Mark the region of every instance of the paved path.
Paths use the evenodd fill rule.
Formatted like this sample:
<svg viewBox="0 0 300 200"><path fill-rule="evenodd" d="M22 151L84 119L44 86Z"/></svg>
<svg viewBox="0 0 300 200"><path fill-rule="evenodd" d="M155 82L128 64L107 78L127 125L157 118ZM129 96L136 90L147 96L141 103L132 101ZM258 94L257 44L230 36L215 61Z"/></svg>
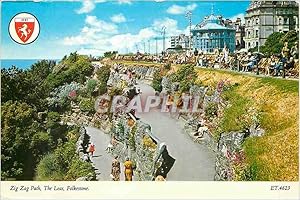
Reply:
<svg viewBox="0 0 300 200"><path fill-rule="evenodd" d="M177 119L173 118L167 113L162 113L157 110L155 110L148 113L138 113L137 116L141 118L142 121L151 125L152 130L156 137L167 144L168 148L169 154L176 159L175 163L168 175L167 180L178 181L212 181L215 173L215 155L204 145L197 144L184 132L180 123ZM96 168L97 179L101 181L107 181L111 180L110 177L111 164L113 157L105 151L106 148L110 140L109 136L98 129L90 127L86 127L87 133L91 136L91 140L95 145L96 150L95 155L92 160ZM155 94L153 88L145 84L139 84L142 92L142 101L145 101L146 96ZM124 180L124 176L122 172L121 176L121 180ZM123 171L123 167L121 163L121 171Z"/></svg>
<svg viewBox="0 0 300 200"><path fill-rule="evenodd" d="M96 128L88 127L86 127L87 133L92 138L89 140L95 144L95 148L96 150L94 154L94 157L91 159L96 169L97 179L103 181L107 181L111 180L110 175L111 165L113 157L105 151L106 148L109 143L110 139L109 135Z"/></svg>
<svg viewBox="0 0 300 200"><path fill-rule="evenodd" d="M96 150L94 154L94 157L92 158L91 159L96 169L97 179L97 180L102 181L111 181L110 175L111 171L111 166L113 158L113 156L105 150L110 140L110 136L102 131L96 128L90 127L86 127L87 134L91 136L90 140L95 144L95 148ZM122 163L121 164L121 170L120 179L121 181L125 179L124 176L124 167ZM133 179L134 181L134 176Z"/></svg>
<svg viewBox="0 0 300 200"><path fill-rule="evenodd" d="M215 156L213 152L204 145L193 142L192 138L185 133L180 122L174 117L170 117L170 113L161 113L160 110L152 110L151 112L145 113L138 113L137 115L143 121L150 124L153 132L155 136L167 144L168 151L170 155L176 159L175 163L172 168L168 174L167 180L180 181L205 181L203 180L212 181L215 173ZM154 95L154 91L153 88L145 84L141 84L140 86L142 93L142 102L145 102L146 95Z"/></svg>

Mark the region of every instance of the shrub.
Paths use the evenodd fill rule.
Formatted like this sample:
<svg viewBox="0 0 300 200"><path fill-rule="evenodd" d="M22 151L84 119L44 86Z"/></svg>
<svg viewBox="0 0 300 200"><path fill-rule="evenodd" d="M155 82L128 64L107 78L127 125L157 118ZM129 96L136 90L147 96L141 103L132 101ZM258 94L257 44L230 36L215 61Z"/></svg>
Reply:
<svg viewBox="0 0 300 200"><path fill-rule="evenodd" d="M46 155L39 163L37 167L36 174L36 179L38 180L47 181L51 180L55 181L60 180L75 180L81 176L85 176L89 174L95 175L93 168L90 163L83 162L79 158L75 153L76 145L76 141L77 137L71 137L68 142L64 144L60 144L58 148L55 149L53 153Z"/></svg>
<svg viewBox="0 0 300 200"><path fill-rule="evenodd" d="M91 79L87 81L86 88L88 94L91 95L94 91L97 85L97 81L93 79Z"/></svg>
<svg viewBox="0 0 300 200"><path fill-rule="evenodd" d="M54 110L61 111L61 112L69 109L70 107L70 98L74 99L73 98L75 97L71 97L73 92L75 91L75 92L80 90L81 86L79 83L73 82L72 83L64 85L54 89L50 94L50 97L46 100L48 100L48 104L50 107L50 109Z"/></svg>
<svg viewBox="0 0 300 200"><path fill-rule="evenodd" d="M80 160L80 159L77 155L75 156L74 156L68 171L65 177L64 176L64 180L69 181L75 180L80 177L86 176L90 176L95 177L95 172L92 165L90 163Z"/></svg>
<svg viewBox="0 0 300 200"><path fill-rule="evenodd" d="M39 160L43 155L51 150L53 145L53 140L50 134L46 132L39 132L35 134L34 134L31 140L30 147L34 156L35 157Z"/></svg>
<svg viewBox="0 0 300 200"><path fill-rule="evenodd" d="M170 75L169 76L171 81L174 82L179 82L179 88L180 92L185 92L189 91L189 89L193 84L194 86L195 80L196 82L197 75L194 69L194 66L190 65L184 65L180 67L177 72Z"/></svg>
<svg viewBox="0 0 300 200"><path fill-rule="evenodd" d="M90 114L93 114L95 111L95 107L94 109L95 102L93 98L81 98L79 105L81 111L86 112Z"/></svg>
<svg viewBox="0 0 300 200"><path fill-rule="evenodd" d="M57 158L55 154L48 154L41 160L37 167L37 175L36 179L40 181L47 181L51 180L54 181L63 180L64 178L64 172L60 170L59 171L60 167L57 161Z"/></svg>
<svg viewBox="0 0 300 200"><path fill-rule="evenodd" d="M162 86L161 84L162 80L162 76L160 72L158 71L157 70L154 74L153 80L152 82L152 86L155 90L156 91L161 92L162 90Z"/></svg>
<svg viewBox="0 0 300 200"><path fill-rule="evenodd" d="M208 118L214 118L217 114L218 109L218 105L216 103L212 102L210 102L205 109L205 113Z"/></svg>
<svg viewBox="0 0 300 200"><path fill-rule="evenodd" d="M110 66L104 66L102 67L96 72L98 80L99 80L98 88L99 92L99 96L100 95L104 94L107 90L107 82L109 78L110 74Z"/></svg>

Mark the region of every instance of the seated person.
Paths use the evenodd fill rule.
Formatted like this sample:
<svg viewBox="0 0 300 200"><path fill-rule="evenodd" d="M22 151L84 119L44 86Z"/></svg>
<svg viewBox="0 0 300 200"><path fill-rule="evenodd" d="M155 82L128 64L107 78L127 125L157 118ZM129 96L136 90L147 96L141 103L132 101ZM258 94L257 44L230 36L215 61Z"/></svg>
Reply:
<svg viewBox="0 0 300 200"><path fill-rule="evenodd" d="M255 56L252 55L249 59L250 62L247 63L247 71L252 71L253 70L256 63L256 59Z"/></svg>
<svg viewBox="0 0 300 200"><path fill-rule="evenodd" d="M275 76L279 76L278 75L281 69L283 69L283 62L279 59L278 58L275 62L274 71L275 69Z"/></svg>
<svg viewBox="0 0 300 200"><path fill-rule="evenodd" d="M294 63L295 65L294 58L293 57L289 57L291 58L287 61L286 66L286 70L288 70L294 68Z"/></svg>

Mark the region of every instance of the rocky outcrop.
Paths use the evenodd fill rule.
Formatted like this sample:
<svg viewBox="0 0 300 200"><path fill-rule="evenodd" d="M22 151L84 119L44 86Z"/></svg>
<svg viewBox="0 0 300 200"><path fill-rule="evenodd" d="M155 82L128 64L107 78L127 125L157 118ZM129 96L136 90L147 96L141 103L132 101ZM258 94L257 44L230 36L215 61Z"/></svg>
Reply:
<svg viewBox="0 0 300 200"><path fill-rule="evenodd" d="M259 137L263 135L264 131L261 129L252 127L251 131L250 129L245 131L233 132L225 133L221 134L220 138L218 142L217 150L216 163L216 171L215 180L220 181L231 181L236 179L235 177L237 172L235 171L234 166L240 165L243 164L245 157L242 146L243 143L247 137Z"/></svg>

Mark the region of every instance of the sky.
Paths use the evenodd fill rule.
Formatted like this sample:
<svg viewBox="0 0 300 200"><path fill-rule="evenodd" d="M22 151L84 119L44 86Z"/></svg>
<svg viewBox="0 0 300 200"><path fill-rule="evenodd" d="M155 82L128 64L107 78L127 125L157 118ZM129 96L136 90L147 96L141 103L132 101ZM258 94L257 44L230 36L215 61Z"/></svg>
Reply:
<svg viewBox="0 0 300 200"><path fill-rule="evenodd" d="M166 1L162 0L144 1L122 0L82 0L54 1L48 0L22 1L9 1L5 0L0 3L1 11L1 59L59 59L68 54L75 51L82 54L97 56L103 55L104 52L116 50L122 53L135 52L138 50L143 53L145 48L148 53L150 45L150 52L155 53L155 38L158 37L158 51L162 51L162 37L161 30L164 25L166 28L166 47L170 46L170 36L182 33L189 34L188 21L184 14L188 11L192 11L192 22L193 26L201 22L204 17L213 13L233 20L237 17L243 18L245 11L249 5L250 1ZM21 12L28 12L36 16L40 24L40 34L36 41L27 45L20 45L14 42L10 37L8 31L8 25L13 16Z"/></svg>

